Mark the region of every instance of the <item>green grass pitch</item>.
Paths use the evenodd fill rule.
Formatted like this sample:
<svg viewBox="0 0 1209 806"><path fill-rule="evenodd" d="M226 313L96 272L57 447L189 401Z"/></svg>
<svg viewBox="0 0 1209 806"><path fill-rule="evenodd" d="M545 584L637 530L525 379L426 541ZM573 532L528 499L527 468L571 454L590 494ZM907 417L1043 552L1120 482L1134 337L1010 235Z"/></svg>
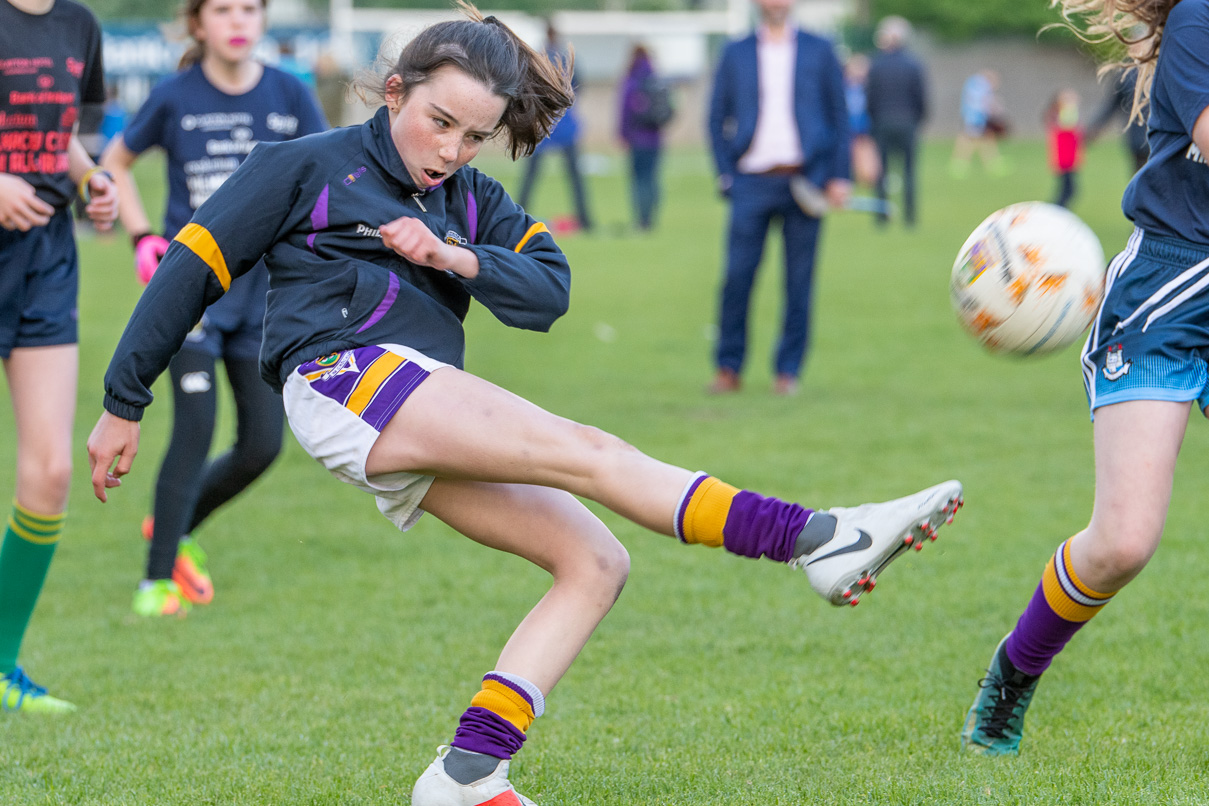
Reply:
<svg viewBox="0 0 1209 806"><path fill-rule="evenodd" d="M656 235L631 235L623 164L590 180L599 232L562 239L574 269L572 310L547 336L508 330L478 307L470 315L467 368L558 413L603 427L664 460L712 472L735 484L822 507L891 498L953 476L965 482L967 506L936 543L899 561L858 609L831 609L794 572L651 535L605 511L601 515L633 555L633 572L624 594L550 701L512 770L519 789L545 806L772 804L1188 804L1209 802L1204 559L1208 431L1196 415L1183 452L1165 541L1150 566L1059 658L1033 701L1021 758L989 760L960 755L957 734L989 653L1023 608L1056 544L1085 525L1093 495L1091 436L1075 348L1028 361L991 356L960 331L947 299L948 272L959 244L986 213L1011 202L1051 196L1054 186L1040 143L1008 143L1009 177L948 178L948 143L930 143L923 156L920 227L877 231L865 215L837 214L826 224L817 277L813 343L800 397L786 401L770 395L770 356L779 310L779 248L770 248L757 294L745 391L723 399L706 397L725 211L702 153L673 153L666 164L664 212ZM445 741L511 629L545 590L545 573L462 539L430 517L405 536L395 531L365 495L335 482L291 440L272 472L200 530L216 582L216 601L183 621L138 619L129 604L145 558L139 531L167 434L169 404L150 408L136 470L105 507L91 498L83 442L100 412L102 372L138 294L125 237L82 238L81 373L75 480L66 532L22 653L32 677L81 706L69 719L0 718L0 804L406 804L414 780ZM1130 228L1118 210L1127 170L1119 144L1105 141L1090 150L1074 209L1099 233L1110 256L1122 247ZM547 217L567 208L562 174L548 165L533 212ZM15 443L10 407L0 406L0 491L12 490ZM515 189L518 168L486 158L484 166ZM230 405L224 401L217 443L231 439ZM160 168L150 159L141 168L152 186Z"/></svg>

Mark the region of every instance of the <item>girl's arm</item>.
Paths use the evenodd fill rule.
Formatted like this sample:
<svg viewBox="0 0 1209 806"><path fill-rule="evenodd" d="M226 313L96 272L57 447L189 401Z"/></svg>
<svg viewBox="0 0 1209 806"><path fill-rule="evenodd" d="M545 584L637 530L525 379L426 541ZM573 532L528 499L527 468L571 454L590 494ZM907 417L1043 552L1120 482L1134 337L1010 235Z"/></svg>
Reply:
<svg viewBox="0 0 1209 806"><path fill-rule="evenodd" d="M124 229L133 236L151 232L152 228L131 170L139 155L132 151L126 146L122 135L117 135L101 155L100 165L112 174L119 193L118 217Z"/></svg>
<svg viewBox="0 0 1209 806"><path fill-rule="evenodd" d="M70 139L68 148L69 162L68 176L78 185L81 197L86 203L85 211L98 231L110 230L118 212L118 191L112 177L95 164L80 141L74 133Z"/></svg>
<svg viewBox="0 0 1209 806"><path fill-rule="evenodd" d="M139 155L127 147L122 136L118 134L107 148L101 158L101 165L112 174L119 193L118 217L126 231L130 235L135 252L134 263L136 274L140 281L145 284L149 282L167 250L169 244L163 237L153 231L131 170Z"/></svg>
<svg viewBox="0 0 1209 806"><path fill-rule="evenodd" d="M1209 107L1206 107L1198 117L1192 132L1192 140L1199 149L1202 155L1209 155Z"/></svg>

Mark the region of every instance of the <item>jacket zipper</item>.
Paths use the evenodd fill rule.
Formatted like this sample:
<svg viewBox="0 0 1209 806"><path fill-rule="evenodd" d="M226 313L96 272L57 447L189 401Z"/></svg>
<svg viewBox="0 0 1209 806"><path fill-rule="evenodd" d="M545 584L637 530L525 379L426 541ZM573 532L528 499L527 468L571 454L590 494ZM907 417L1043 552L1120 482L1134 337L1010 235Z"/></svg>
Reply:
<svg viewBox="0 0 1209 806"><path fill-rule="evenodd" d="M412 198L417 204L423 212L428 212L426 208L423 204L420 198L421 193L412 194Z"/></svg>

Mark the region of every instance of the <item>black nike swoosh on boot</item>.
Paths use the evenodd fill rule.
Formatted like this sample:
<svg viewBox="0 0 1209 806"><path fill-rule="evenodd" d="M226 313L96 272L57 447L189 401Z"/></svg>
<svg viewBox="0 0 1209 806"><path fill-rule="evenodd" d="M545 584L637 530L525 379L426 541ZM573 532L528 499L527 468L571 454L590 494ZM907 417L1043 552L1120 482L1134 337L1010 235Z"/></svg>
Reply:
<svg viewBox="0 0 1209 806"><path fill-rule="evenodd" d="M815 558L809 561L806 565L811 565L817 562L836 556L863 550L872 546L872 538L865 530L858 529L858 539L852 543L842 548L838 549L820 557Z"/></svg>

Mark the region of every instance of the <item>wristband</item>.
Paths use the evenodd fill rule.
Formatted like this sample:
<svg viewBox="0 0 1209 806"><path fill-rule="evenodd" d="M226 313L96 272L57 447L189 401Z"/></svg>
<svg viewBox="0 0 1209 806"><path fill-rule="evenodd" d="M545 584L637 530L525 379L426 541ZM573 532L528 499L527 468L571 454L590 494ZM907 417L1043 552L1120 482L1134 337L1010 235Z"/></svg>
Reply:
<svg viewBox="0 0 1209 806"><path fill-rule="evenodd" d="M113 175L107 170L99 166L95 165L88 169L78 184L77 188L79 196L85 204L90 203L92 197L90 189L90 181L94 176L99 174L104 176L112 182L114 181Z"/></svg>

